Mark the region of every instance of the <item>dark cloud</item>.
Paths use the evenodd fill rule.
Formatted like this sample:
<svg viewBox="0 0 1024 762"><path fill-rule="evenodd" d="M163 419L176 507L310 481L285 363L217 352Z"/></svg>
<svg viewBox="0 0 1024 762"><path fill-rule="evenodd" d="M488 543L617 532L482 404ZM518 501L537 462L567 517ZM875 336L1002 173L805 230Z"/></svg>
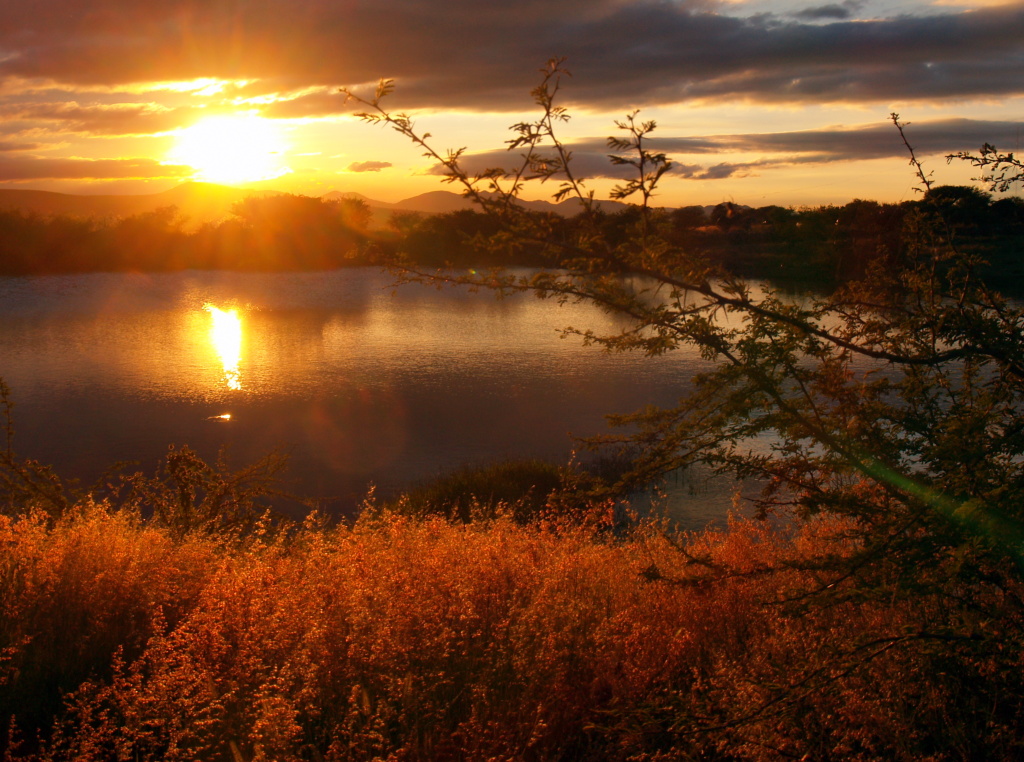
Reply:
<svg viewBox="0 0 1024 762"><path fill-rule="evenodd" d="M573 143L571 164L575 177L589 179L603 178L623 180L635 177L636 170L628 166L611 164L608 157L609 153L597 140ZM471 174L482 173L490 169L499 168L510 171L519 166L521 161L516 154L500 150L465 154L460 163L463 168ZM689 164L673 161L669 174L688 179L719 179L721 171L716 167L709 168L701 164ZM431 169L429 173L440 176L446 173L445 167L438 165ZM543 157L545 152L541 151L539 155ZM654 150L664 150L662 146Z"/></svg>
<svg viewBox="0 0 1024 762"><path fill-rule="evenodd" d="M272 102L265 106L261 110L262 115L273 118L288 118L321 117L347 113L357 110L353 105L346 105L346 97L338 91L338 87L320 87L311 92L307 91L293 97L286 96Z"/></svg>
<svg viewBox="0 0 1024 762"><path fill-rule="evenodd" d="M788 24L769 16L742 18L727 15L729 7L703 2L644 0L525 0L515 3L481 3L476 0L449 0L442 4L420 0L256 0L170 0L148 3L136 0L7 2L0 31L0 74L93 86L209 77L257 79L281 91L371 82L382 76L398 78L400 107L523 108L539 64L553 55L566 55L575 74L569 93L578 104L617 107L681 101L694 98L802 102L936 98L1020 93L1024 58L1024 7L1019 3L967 12L949 11L866 21L816 22L843 17L853 5L825 5L805 10ZM269 110L320 113L338 108L325 92L274 105Z"/></svg>
<svg viewBox="0 0 1024 762"><path fill-rule="evenodd" d="M809 21L840 20L850 19L855 12L863 5L859 2L848 2L840 4L831 4L807 8L792 14L794 18Z"/></svg>
<svg viewBox="0 0 1024 762"><path fill-rule="evenodd" d="M60 158L8 157L0 156L0 177L5 181L56 179L111 179L134 178L185 178L194 174L194 169L186 166L164 165L149 159L113 159L93 160L70 158Z"/></svg>
<svg viewBox="0 0 1024 762"><path fill-rule="evenodd" d="M749 164L742 164L721 163L708 167L705 171L692 175L693 179L712 180L717 180L730 178L740 173L746 173L755 165Z"/></svg>
<svg viewBox="0 0 1024 762"><path fill-rule="evenodd" d="M347 167L348 171L355 172L378 172L386 168L393 166L391 162L377 161L364 161L362 162L356 162L352 163Z"/></svg>
<svg viewBox="0 0 1024 762"><path fill-rule="evenodd" d="M838 128L788 132L713 136L700 140L719 151L790 153L807 155L820 162L907 156L907 151L895 127L887 121L874 125L851 129ZM1024 122L959 119L947 119L922 122L908 122L905 131L918 155L946 154L964 150L977 150L985 142L1009 148L1017 147L1024 136ZM667 138L658 150L685 152L688 139L677 141Z"/></svg>
<svg viewBox="0 0 1024 762"><path fill-rule="evenodd" d="M196 109L169 109L150 104L80 104L76 101L58 102L18 103L0 106L0 119L13 119L22 121L51 123L50 130L66 133L70 132L106 136L150 134L175 129L194 117Z"/></svg>
<svg viewBox="0 0 1024 762"><path fill-rule="evenodd" d="M134 0L0 0L0 157L0 179L173 177L175 169L133 159L96 161L34 158L20 155L61 134L102 137L151 134L175 129L222 108L252 108L271 118L329 117L354 110L337 91L340 85L370 88L381 76L398 80L392 109L465 109L519 111L532 107L529 92L538 80L537 68L553 55L564 55L573 74L561 94L573 108L617 110L690 101L807 104L933 101L1024 95L1024 2L966 12L930 6L925 14L866 20L857 16L862 0L824 1L789 15L738 16L732 6L712 0L523 0L515 3L409 0L166 0L151 3ZM877 127L777 133L658 137L651 146L684 159L672 169L679 178L709 179L746 174L768 167L904 155L895 130L882 119ZM922 154L975 150L985 141L1014 150L1019 144L1021 124L954 120L910 126L909 135ZM609 167L603 138L574 143L577 168L591 177L627 177L626 171ZM209 78L235 81L224 93L203 95L152 89L152 83L188 81ZM510 163L507 153L467 156L479 168ZM724 153L767 154L763 162L730 163ZM351 171L378 171L384 162L355 162Z"/></svg>
<svg viewBox="0 0 1024 762"><path fill-rule="evenodd" d="M749 153L770 154L769 158L753 162L739 163L724 162L697 164L674 160L670 174L687 179L711 180L746 175L757 170L802 164L823 164L832 162L907 157L907 149L893 123L880 121L877 125L853 128L836 128L801 131L689 137L651 137L647 142L649 150L675 156L697 156L730 153ZM1014 151L1024 137L1024 122L947 119L905 124L905 131L918 156L944 155L961 151L977 151L985 142ZM571 147L574 172L581 177L623 179L635 176L635 170L627 166L614 165L608 160L607 139L593 138L572 142ZM523 161L518 153L501 150L465 154L461 165L473 174L492 168L511 169ZM434 167L432 174L444 174L443 167Z"/></svg>

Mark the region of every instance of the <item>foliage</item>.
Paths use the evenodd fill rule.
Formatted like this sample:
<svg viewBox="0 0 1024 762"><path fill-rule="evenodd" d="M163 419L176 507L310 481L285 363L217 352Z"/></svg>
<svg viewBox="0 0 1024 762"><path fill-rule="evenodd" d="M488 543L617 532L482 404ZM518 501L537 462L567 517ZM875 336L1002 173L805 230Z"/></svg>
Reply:
<svg viewBox="0 0 1024 762"><path fill-rule="evenodd" d="M482 237L487 238L496 234L500 228L493 219L470 210L460 210L448 213L415 218L399 217L396 224L406 226L401 232L400 245L408 257L427 266L441 266L446 263L457 262L464 266L476 266L482 264L480 253L471 242Z"/></svg>
<svg viewBox="0 0 1024 762"><path fill-rule="evenodd" d="M975 167L983 170L982 176L976 179L988 183L993 192L1005 193L1015 186L1024 182L1024 163L1011 152L1002 153L995 147L985 142L977 154L969 152L960 152L947 156L947 161L958 160L966 161Z"/></svg>
<svg viewBox="0 0 1024 762"><path fill-rule="evenodd" d="M402 514L419 517L440 516L465 522L495 518L501 511L510 511L510 515L520 521L529 521L542 514L549 505L549 498L566 487L568 473L554 464L540 460L516 460L475 467L467 466L441 475L407 491L387 509Z"/></svg>
<svg viewBox="0 0 1024 762"><path fill-rule="evenodd" d="M369 227L373 211L360 199L328 200L280 194L249 199L235 206L231 217L190 230L174 206L120 219L85 219L39 216L0 209L0 273L20 275L102 271L175 271L188 268L247 270L310 270L369 264L398 250L410 261L422 266L480 267L500 264L543 265L544 244L522 242L511 258L508 252L483 244L504 228L499 218L469 209L434 215L395 211L382 229ZM895 205L857 199L846 205L795 209L772 206L753 208L730 203L666 210L634 205L611 211L597 205L574 216L549 214L545 218L547 240L570 240L587 226L596 227L600 236L619 245L636 237L639 224L674 247L704 252L711 263L738 274L780 280L801 280L825 287L863 276L872 262L887 254L898 256L904 246L901 233L907 216L932 204L929 198ZM1012 267L1011 285L1024 288L1017 251L1024 233L1024 200L1010 197L993 200L963 186L935 186L935 198L966 192L977 196L969 209L949 205L962 246L985 254L1003 285ZM616 154L627 166L633 158ZM645 172L654 164L645 158Z"/></svg>
<svg viewBox="0 0 1024 762"><path fill-rule="evenodd" d="M14 404L9 387L0 377L0 415L4 422L5 445L0 451L0 515L12 515L26 511L42 512L53 516L60 515L69 507L70 502L65 485L52 469L32 460L24 461L18 457L13 448L14 434L13 412Z"/></svg>
<svg viewBox="0 0 1024 762"><path fill-rule="evenodd" d="M31 459L23 460L12 450L13 428L8 388L0 378L0 406L5 414L8 439L7 449L0 451L0 514L12 517L31 515L57 521L83 503L102 499L110 510L143 519L150 525L158 526L177 537L195 534L205 534L239 541L257 531L264 533L284 528L288 522L272 508L276 502L296 502L308 509L313 504L281 490L280 481L288 460L283 455L272 453L238 471L229 469L223 455L211 466L188 447L172 447L153 475L127 471L128 463L116 464L86 489L74 481L65 481L49 467Z"/></svg>
<svg viewBox="0 0 1024 762"><path fill-rule="evenodd" d="M190 230L174 205L129 217L110 219L85 219L63 216L44 217L12 210L0 210L0 274L44 274L105 271L176 271L189 268L251 270L310 270L332 268L358 263L368 241L367 229L372 213L366 203L357 199L331 200L286 194L254 196L236 204L229 218Z"/></svg>
<svg viewBox="0 0 1024 762"><path fill-rule="evenodd" d="M255 760L474 759L612 760L833 758L854 759L1011 759L1020 754L1021 671L1004 671L984 652L955 668L928 648L938 623L961 624L938 596L840 603L826 609L781 605L820 584L803 560L856 552L842 521L817 521L791 532L773 531L762 523L736 522L725 532L678 537L655 525L640 525L612 540L597 512L592 523L494 521L467 524L373 512L354 525L326 529L310 522L291 535L255 535L242 544L205 534L181 536L100 503L84 502L54 522L36 514L0 518L0 681L0 709L16 723L6 749L9 759ZM971 655L972 641L956 641L956 647Z"/></svg>
<svg viewBox="0 0 1024 762"><path fill-rule="evenodd" d="M0 688L0 713L5 725L24 731L25 741L31 743L38 730L49 733L61 713L65 695L87 680L101 680L113 676L115 653L133 660L153 635L158 618L172 626L194 606L209 564L216 563L216 541L208 536L173 539L167 529L144 525L137 516L84 500L54 519L41 511L26 510L16 517L0 514Z"/></svg>

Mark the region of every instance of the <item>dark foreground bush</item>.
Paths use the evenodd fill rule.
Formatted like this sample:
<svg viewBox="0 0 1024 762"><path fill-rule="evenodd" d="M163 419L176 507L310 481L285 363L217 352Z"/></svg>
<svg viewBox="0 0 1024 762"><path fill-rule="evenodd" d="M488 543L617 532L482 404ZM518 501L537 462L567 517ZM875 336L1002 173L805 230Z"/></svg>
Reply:
<svg viewBox="0 0 1024 762"><path fill-rule="evenodd" d="M480 466L468 466L446 473L409 490L399 499L388 505L388 509L397 513L418 517L434 516L460 520L464 522L494 518L500 513L510 513L519 521L534 519L548 507L551 495L563 489L568 473L554 464L536 459L498 462Z"/></svg>
<svg viewBox="0 0 1024 762"><path fill-rule="evenodd" d="M735 523L725 532L676 539L647 523L616 539L602 528L601 510L584 522L517 523L507 518L467 524L378 513L349 527L304 529L228 542L208 533L181 535L87 502L55 520L39 514L0 518L0 676L3 714L15 727L10 759L237 760L654 759L1011 759L1021 754L1021 663L1013 640L999 637L1019 622L979 617L974 611L1001 605L997 600L963 602L932 596L861 602L854 596L835 597L831 606L805 605L821 581L801 560L850 552L846 526L836 522L816 522L789 536L756 523Z"/></svg>

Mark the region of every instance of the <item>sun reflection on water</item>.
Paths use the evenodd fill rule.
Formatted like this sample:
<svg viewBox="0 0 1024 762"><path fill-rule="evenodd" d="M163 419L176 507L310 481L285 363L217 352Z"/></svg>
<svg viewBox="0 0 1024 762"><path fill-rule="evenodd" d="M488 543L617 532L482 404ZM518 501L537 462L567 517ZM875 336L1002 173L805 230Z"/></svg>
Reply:
<svg viewBox="0 0 1024 762"><path fill-rule="evenodd" d="M241 320L236 309L223 310L211 304L207 304L203 307L210 313L212 320L210 335L212 343L223 365L225 381L229 389L236 390L241 390L241 385L239 367L241 356L241 345L242 331Z"/></svg>

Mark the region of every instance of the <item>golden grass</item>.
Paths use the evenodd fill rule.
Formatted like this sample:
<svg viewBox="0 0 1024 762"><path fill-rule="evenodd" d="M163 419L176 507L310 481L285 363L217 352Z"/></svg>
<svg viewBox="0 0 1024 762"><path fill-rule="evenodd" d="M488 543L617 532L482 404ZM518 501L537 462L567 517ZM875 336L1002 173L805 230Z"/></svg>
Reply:
<svg viewBox="0 0 1024 762"><path fill-rule="evenodd" d="M809 526L795 538L756 523L733 522L728 531L678 539L649 523L617 537L599 511L589 521L519 524L504 518L473 525L384 514L333 530L309 526L289 536L256 533L242 541L206 535L179 536L103 506L85 503L55 522L39 516L0 519L0 666L4 715L16 718L17 731L7 750L11 759L250 760L776 759L788 755L818 759L957 758L984 749L1008 749L1016 731L1004 710L975 716L992 696L974 693L1008 688L985 682L985 662L942 676L929 640L907 635L953 618L933 601L894 600L890 605L838 599L831 607L778 603L821 584L816 574L789 569L790 562L844 546L835 525Z"/></svg>

